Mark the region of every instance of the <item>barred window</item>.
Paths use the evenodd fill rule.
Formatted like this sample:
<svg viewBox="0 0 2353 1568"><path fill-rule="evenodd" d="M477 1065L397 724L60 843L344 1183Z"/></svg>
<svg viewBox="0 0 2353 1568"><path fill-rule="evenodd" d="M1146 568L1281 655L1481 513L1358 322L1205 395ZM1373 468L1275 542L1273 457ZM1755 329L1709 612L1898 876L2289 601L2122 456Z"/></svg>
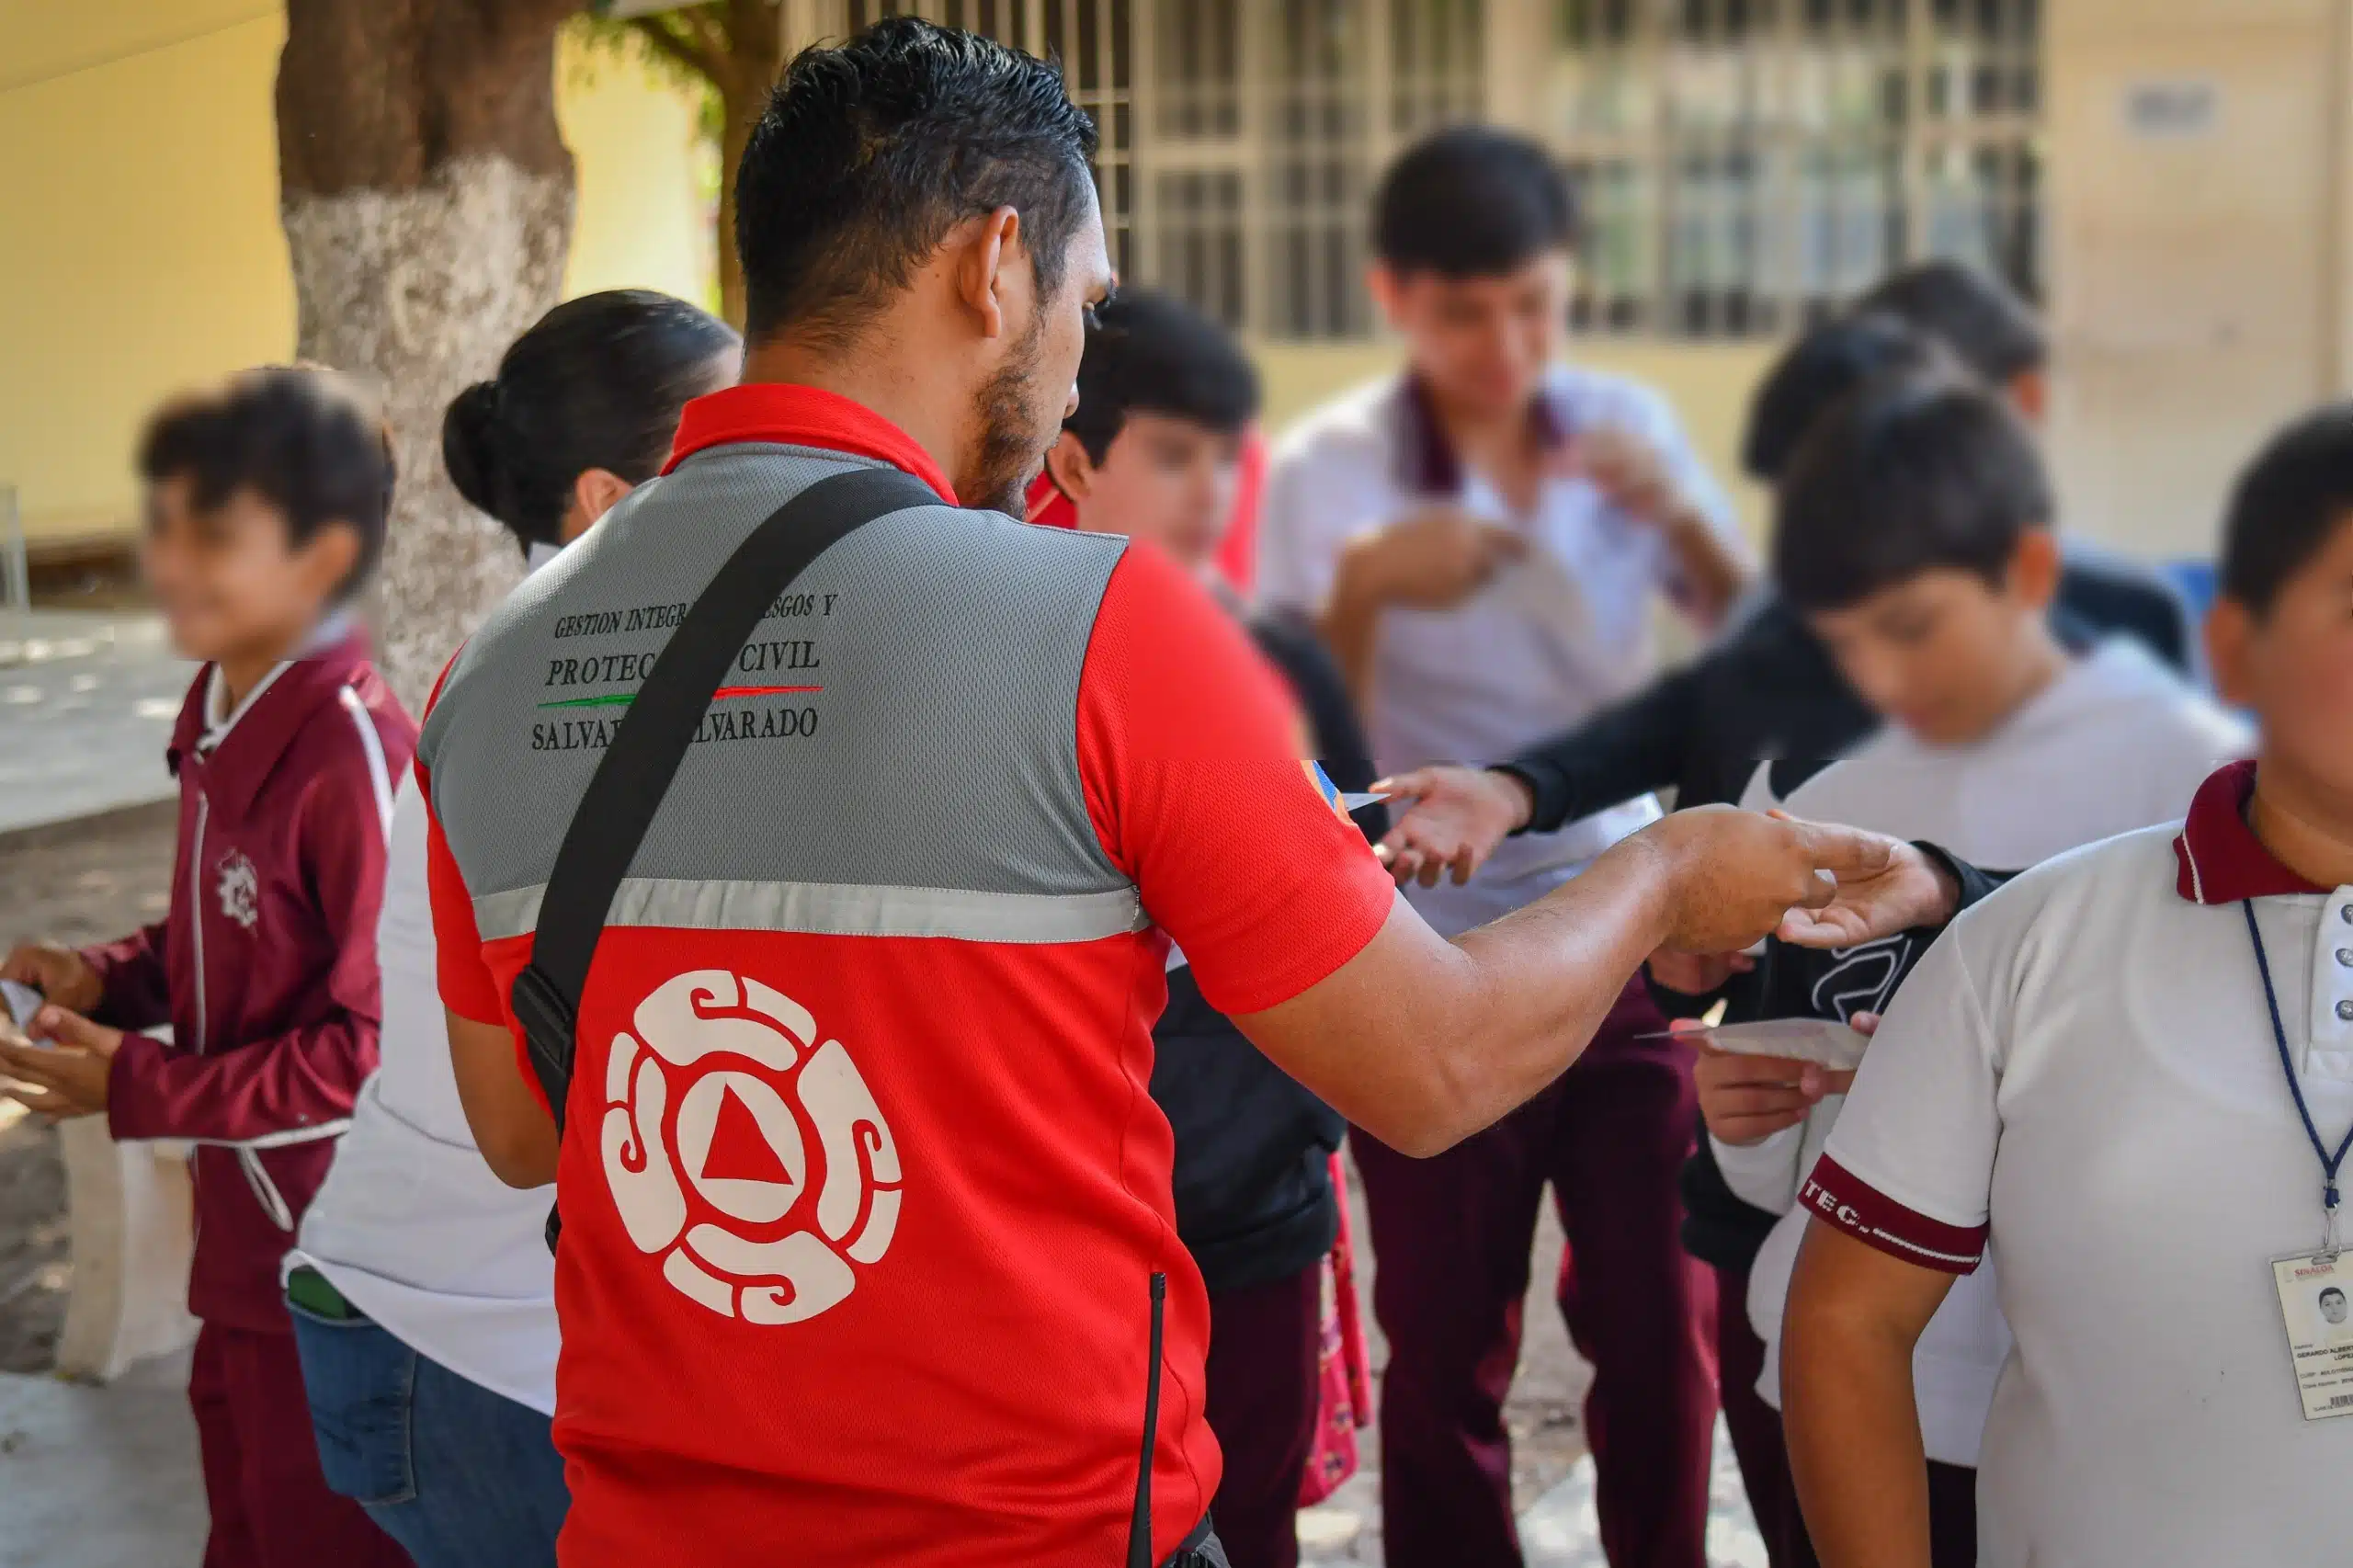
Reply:
<svg viewBox="0 0 2353 1568"><path fill-rule="evenodd" d="M1895 267L1928 256L1961 256L2006 275L2031 299L2041 294L2040 0L841 0L846 28L903 11L981 31L1062 62L1074 98L1099 126L1098 187L1120 274L1179 292L1233 327L1267 340L1361 339L1374 325L1365 290L1370 190L1387 159L1419 133L1448 122L1496 116L1547 140L1577 183L1588 224L1574 319L1588 330L1717 338L1797 330Z"/></svg>
<svg viewBox="0 0 2353 1568"><path fill-rule="evenodd" d="M2041 293L2040 0L1559 0L1552 80L1546 93L1547 134L1578 179L1589 229L1575 318L1595 329L1710 337L1797 330L1899 266L1935 256L1964 258L2003 274L2031 299Z"/></svg>

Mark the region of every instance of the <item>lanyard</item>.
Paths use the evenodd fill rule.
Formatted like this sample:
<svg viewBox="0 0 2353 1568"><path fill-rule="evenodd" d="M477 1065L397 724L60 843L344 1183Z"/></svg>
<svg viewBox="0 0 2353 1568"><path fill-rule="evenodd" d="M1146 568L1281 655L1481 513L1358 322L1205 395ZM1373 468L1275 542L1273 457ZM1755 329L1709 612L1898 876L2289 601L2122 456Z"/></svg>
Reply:
<svg viewBox="0 0 2353 1568"><path fill-rule="evenodd" d="M2338 1218L2340 1197L2337 1176L2353 1146L2353 1129L2349 1129L2332 1155L2322 1140L2308 1107L2290 1052L2252 899L2241 903L2268 1005L2275 1042L2287 1082L2312 1147L2323 1168L2325 1228L2320 1256L2333 1260L2341 1251Z"/></svg>

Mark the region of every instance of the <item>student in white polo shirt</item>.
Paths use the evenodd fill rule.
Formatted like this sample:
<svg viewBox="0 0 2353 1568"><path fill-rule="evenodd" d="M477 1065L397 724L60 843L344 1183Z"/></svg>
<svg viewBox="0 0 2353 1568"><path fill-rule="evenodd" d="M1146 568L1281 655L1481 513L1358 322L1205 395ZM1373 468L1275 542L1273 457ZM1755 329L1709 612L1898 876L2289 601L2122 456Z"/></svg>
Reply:
<svg viewBox="0 0 2353 1568"><path fill-rule="evenodd" d="M1887 727L1848 759L1802 777L1789 764L1760 767L1742 803L1923 840L1975 864L2014 871L2085 844L2167 819L2217 763L2246 755L2246 731L2129 637L2070 647L2049 617L2062 569L2051 490L2029 431L1996 393L1934 372L1880 381L1851 398L1807 437L1779 492L1773 560L1775 585ZM1790 1272L1805 1222L1797 1192L1839 1116L1838 1076L1797 1061L1709 1052L1697 1066L1698 1089L1714 1158L1735 1196L1780 1218L1753 1260L1745 1301L1723 1301L1720 1311L1746 1311L1765 1349L1759 1395L1779 1408L1779 1345ZM1922 1335L1914 1369L1929 1474L1935 1568L1974 1568L1974 1473L1987 1406L2009 1342L1987 1268L1958 1285ZM1827 953L1772 943L1733 1005L1739 1017L1845 1019L1882 1009L1931 934L1909 933ZM1803 1564L1811 1556L1793 1496L1765 1511L1778 1523L1777 1561Z"/></svg>
<svg viewBox="0 0 2353 1568"><path fill-rule="evenodd" d="M483 1162L460 1105L438 987L426 874L427 810L415 777L404 770L393 806L384 895L375 940L385 991L380 1070L363 1085L345 1137L286 1264L288 1295L319 1449L330 1486L359 1502L421 1568L529 1568L551 1563L570 1497L551 1432L560 1339L545 1230L547 1196L505 1187ZM580 297L558 305L507 348L494 377L460 392L444 415L442 456L460 494L508 528L536 571L659 469L686 401L733 382L742 344L726 324L688 303L651 290L622 290Z"/></svg>
<svg viewBox="0 0 2353 1568"><path fill-rule="evenodd" d="M1792 1462L1817 1551L1827 1568L1915 1568L1929 1560L1914 1349L1955 1278L1998 1256L2000 1301L2016 1339L1991 1402L1979 1477L1980 1562L1990 1568L2342 1563L2353 1549L2353 1347L2333 1345L2323 1291L2353 1288L2353 1256L2338 1256L2334 1201L2353 1112L2353 408L2336 406L2298 423L2270 446L2236 486L2207 647L2223 693L2260 721L2258 760L2222 768L2195 793L2185 823L2117 837L2031 869L1960 918L1922 960L1879 1029L1845 1110L1802 1195L1810 1222L1789 1302L1783 1374Z"/></svg>
<svg viewBox="0 0 2353 1568"><path fill-rule="evenodd" d="M1724 505L1663 399L1649 388L1554 360L1565 323L1574 214L1563 176L1535 144L1493 130L1460 127L1424 140L1389 170L1375 199L1373 291L1406 344L1410 369L1316 412L1278 446L1262 516L1259 591L1272 604L1313 613L1365 710L1377 763L1391 771L1454 757L1510 755L1633 689L1654 673L1650 622L1660 592L1711 625L1747 581ZM1637 981L1578 1066L1525 1108L1436 1161L1411 1161L1357 1133L1378 1267L1373 1301L1391 1346L1381 1414L1384 1548L1397 1568L1518 1566L1503 1416L1537 1210L1548 1180L1560 1199L1574 1262L1559 1293L1573 1335L1599 1369L1589 1404L1602 1539L1614 1562L1699 1568L1714 1398L1708 1345L1679 1244L1676 1174L1690 1145L1693 1110L1687 1059L1674 1042L1639 1039L1665 1023ZM1468 885L1411 889L1414 904L1442 933L1458 934L1533 902L1659 811L1646 796L1557 832L1515 838Z"/></svg>

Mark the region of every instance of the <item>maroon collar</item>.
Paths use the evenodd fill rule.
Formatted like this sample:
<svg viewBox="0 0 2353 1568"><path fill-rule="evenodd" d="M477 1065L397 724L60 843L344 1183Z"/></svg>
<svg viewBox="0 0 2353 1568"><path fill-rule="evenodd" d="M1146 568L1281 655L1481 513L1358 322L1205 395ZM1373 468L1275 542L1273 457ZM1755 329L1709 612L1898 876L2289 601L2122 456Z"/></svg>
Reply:
<svg viewBox="0 0 2353 1568"><path fill-rule="evenodd" d="M369 667L369 651L365 634L355 632L310 651L295 660L258 695L215 749L200 762L215 808L239 813L253 798L291 741L324 703L337 700L339 690ZM199 671L176 724L166 760L175 776L198 758L198 747L206 729L206 706L213 667L208 664Z"/></svg>
<svg viewBox="0 0 2353 1568"><path fill-rule="evenodd" d="M888 462L926 482L951 506L957 504L952 486L926 450L891 420L850 399L811 386L775 382L748 382L694 399L685 405L668 460L662 471L666 473L694 453L713 446L742 442L768 442L833 450Z"/></svg>
<svg viewBox="0 0 2353 1568"><path fill-rule="evenodd" d="M2177 864L2177 890L2181 897L2201 904L2214 905L2257 898L2331 892L2306 880L2279 862L2262 843L2246 822L2245 813L2255 785L2257 767L2252 760L2231 763L2209 777L2195 796L2184 825L2174 843Z"/></svg>
<svg viewBox="0 0 2353 1568"><path fill-rule="evenodd" d="M1428 387L1419 376L1409 372L1402 381L1399 397L1398 480L1404 490L1415 495L1456 495L1462 490L1465 478L1463 462L1446 434ZM1530 427L1541 446L1552 450L1565 443L1570 435L1569 426L1546 389L1540 385L1528 411Z"/></svg>

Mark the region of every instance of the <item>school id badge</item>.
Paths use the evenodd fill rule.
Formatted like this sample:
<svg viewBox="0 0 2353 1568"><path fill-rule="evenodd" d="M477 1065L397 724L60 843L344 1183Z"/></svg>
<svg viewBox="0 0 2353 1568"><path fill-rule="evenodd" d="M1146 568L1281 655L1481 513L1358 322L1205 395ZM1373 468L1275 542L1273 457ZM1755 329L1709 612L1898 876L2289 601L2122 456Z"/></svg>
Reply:
<svg viewBox="0 0 2353 1568"><path fill-rule="evenodd" d="M2271 1265L2281 1308L2288 1346L2306 1421L2315 1421L2353 1415L2353 1254L2324 1253L2275 1259Z"/></svg>

